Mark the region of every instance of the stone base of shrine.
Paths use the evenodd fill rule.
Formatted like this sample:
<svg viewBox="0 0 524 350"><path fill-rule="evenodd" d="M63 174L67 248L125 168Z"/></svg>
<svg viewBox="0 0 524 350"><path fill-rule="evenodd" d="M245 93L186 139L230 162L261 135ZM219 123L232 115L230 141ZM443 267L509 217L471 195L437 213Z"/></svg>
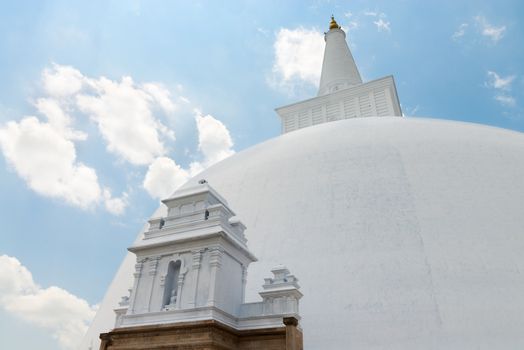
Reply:
<svg viewBox="0 0 524 350"><path fill-rule="evenodd" d="M302 332L298 327L298 320L293 317L285 317L281 326L261 329L237 330L214 320L207 320L201 321L117 328L109 332L100 334L101 343L100 350L136 350L140 349L157 350L244 350L303 350Z"/></svg>

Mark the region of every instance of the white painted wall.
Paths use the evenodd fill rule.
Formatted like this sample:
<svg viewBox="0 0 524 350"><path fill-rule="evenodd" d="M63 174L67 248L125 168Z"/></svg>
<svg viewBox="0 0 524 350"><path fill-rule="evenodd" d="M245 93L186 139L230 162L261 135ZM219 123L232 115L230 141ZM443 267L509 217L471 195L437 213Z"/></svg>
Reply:
<svg viewBox="0 0 524 350"><path fill-rule="evenodd" d="M275 109L281 119L282 125L282 134L306 127L339 120L364 117L372 117L401 116L402 114L393 77L389 76L349 88L282 107Z"/></svg>
<svg viewBox="0 0 524 350"><path fill-rule="evenodd" d="M346 36L345 32L340 29L330 29L325 35L326 44L325 48L320 82L318 96L329 94L349 87L361 84L362 80L359 73L351 53L345 40Z"/></svg>

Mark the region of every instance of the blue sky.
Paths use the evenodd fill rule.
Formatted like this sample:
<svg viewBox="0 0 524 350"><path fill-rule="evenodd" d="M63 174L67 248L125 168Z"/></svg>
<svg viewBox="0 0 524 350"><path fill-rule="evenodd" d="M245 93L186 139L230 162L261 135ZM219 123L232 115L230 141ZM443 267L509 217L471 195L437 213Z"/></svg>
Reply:
<svg viewBox="0 0 524 350"><path fill-rule="evenodd" d="M278 135L281 127L274 108L316 95L322 55L322 32L327 29L331 13L348 33L349 44L364 81L394 74L403 111L408 117L429 117L468 121L524 131L524 3L520 1L403 1L266 1L262 2L204 1L5 1L0 4L0 196L0 216L3 228L0 239L0 347L53 349L70 346L73 337L84 329L130 245L163 196L198 171L248 147Z"/></svg>

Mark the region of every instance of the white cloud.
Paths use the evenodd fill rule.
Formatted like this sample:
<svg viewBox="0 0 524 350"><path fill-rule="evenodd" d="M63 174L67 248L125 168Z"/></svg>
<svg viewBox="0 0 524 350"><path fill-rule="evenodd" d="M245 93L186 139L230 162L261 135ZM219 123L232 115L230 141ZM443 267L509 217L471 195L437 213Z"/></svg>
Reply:
<svg viewBox="0 0 524 350"><path fill-rule="evenodd" d="M388 16L383 12L371 11L367 10L362 12L364 16L374 17L385 18Z"/></svg>
<svg viewBox="0 0 524 350"><path fill-rule="evenodd" d="M376 25L377 29L379 32L384 31L391 32L390 23L389 21L386 21L381 18L380 17L377 21L373 21L374 24Z"/></svg>
<svg viewBox="0 0 524 350"><path fill-rule="evenodd" d="M72 140L87 140L87 134L77 130L73 130L71 126L72 124L72 119L63 109L58 100L51 98L39 98L35 104L38 111L46 117L50 126L65 137Z"/></svg>
<svg viewBox="0 0 524 350"><path fill-rule="evenodd" d="M172 194L177 188L181 186L191 177L196 175L208 167L234 154L233 143L229 131L223 123L210 115L203 116L199 111L195 111L195 120L197 125L198 135L198 147L203 156L203 160L192 162L188 169L183 168L173 160L167 157L158 157L149 167L144 180L143 186L152 197L159 198L165 198Z"/></svg>
<svg viewBox="0 0 524 350"><path fill-rule="evenodd" d="M118 198L112 197L111 192L107 187L103 191L103 195L104 205L107 211L114 215L122 215L125 211L128 204L127 197L128 199L128 193L123 193L122 197Z"/></svg>
<svg viewBox="0 0 524 350"><path fill-rule="evenodd" d="M489 38L490 39L495 43L496 43L501 39L502 39L504 35L506 30L506 26L502 26L498 27L494 26L487 22L487 20L482 16L476 16L474 19L478 26L480 27L482 35Z"/></svg>
<svg viewBox="0 0 524 350"><path fill-rule="evenodd" d="M502 77L497 73L493 71L487 71L488 80L485 84L486 86L491 88L496 91L494 98L495 100L505 107L516 107L516 101L514 97L510 95L511 87L512 83L516 77L515 75L511 75L506 77Z"/></svg>
<svg viewBox="0 0 524 350"><path fill-rule="evenodd" d="M69 203L83 208L87 208L97 203L100 197L101 191L95 170L77 161L74 143L58 129L54 128L52 124L39 121L36 117L26 117L19 122L9 121L0 131L0 145L7 161L14 169L27 183L30 188L41 195L64 199Z"/></svg>
<svg viewBox="0 0 524 350"><path fill-rule="evenodd" d="M511 85L512 83L516 77L515 75L511 75L506 77L501 77L500 75L493 71L488 71L487 74L489 78L488 86L498 89L509 91L511 89Z"/></svg>
<svg viewBox="0 0 524 350"><path fill-rule="evenodd" d="M508 95L498 94L500 95L495 95L495 100L496 100L502 105L506 107L515 107L516 105L516 101L514 97Z"/></svg>
<svg viewBox="0 0 524 350"><path fill-rule="evenodd" d="M135 83L131 77L124 77L119 81L103 77L89 78L73 67L54 64L41 73L45 96L36 99L34 105L39 113L48 120L44 122L36 117L26 117L19 121L11 121L0 127L0 146L7 161L32 190L44 196L62 199L71 204L84 209L101 206L114 215L122 215L128 204L128 196L125 192L119 197L113 197L110 189L100 185L95 170L77 159L75 143L87 139L88 134L72 128L76 119L88 116L95 124L106 143L106 150L133 165L149 166L142 185L151 196L160 198L170 194L191 176L234 153L232 139L225 125L210 115L204 116L197 114L195 118L198 134L198 150L202 160L194 161L185 170L168 157L168 142L175 141L175 132L162 123L162 118L172 120L175 112L187 113L191 107L190 101L182 95L183 87L177 84L177 96L173 97L170 91L160 83Z"/></svg>
<svg viewBox="0 0 524 350"><path fill-rule="evenodd" d="M172 113L176 110L176 106L173 102L171 98L171 94L162 84L158 83L147 83L142 85L143 90L147 92L161 107L166 113Z"/></svg>
<svg viewBox="0 0 524 350"><path fill-rule="evenodd" d="M462 23L458 28L452 35L452 39L454 40L458 40L459 38L464 36L467 28L469 26L468 23Z"/></svg>
<svg viewBox="0 0 524 350"><path fill-rule="evenodd" d="M323 36L320 30L314 28L310 29L300 27L296 29L282 28L278 31L274 45L275 61L274 60L272 83L277 87L291 89L296 85L305 83L316 86L319 82L320 78L324 47L324 43Z"/></svg>
<svg viewBox="0 0 524 350"><path fill-rule="evenodd" d="M233 143L229 131L223 123L210 115L202 116L198 111L195 118L197 125L199 142L198 147L204 156L204 166L207 167L212 165L234 154L234 150L232 149Z"/></svg>
<svg viewBox="0 0 524 350"><path fill-rule="evenodd" d="M65 97L76 93L82 88L84 81L83 75L76 69L72 67L53 64L51 69L48 68L44 70L42 77L44 89L51 97Z"/></svg>
<svg viewBox="0 0 524 350"><path fill-rule="evenodd" d="M373 18L374 18L378 19L372 22L375 26L376 26L378 31L381 32L391 32L391 24L390 22L386 20L387 16L384 12L373 11L369 10L366 10L361 12L358 14L368 17L372 17L372 18L363 20L363 22L367 22L369 20L373 20ZM358 22L354 22L357 26L354 28L358 27Z"/></svg>
<svg viewBox="0 0 524 350"><path fill-rule="evenodd" d="M171 195L174 191L188 180L190 176L188 171L182 168L171 159L167 157L159 157L150 164L142 185L152 197L163 199Z"/></svg>
<svg viewBox="0 0 524 350"><path fill-rule="evenodd" d="M490 27L484 28L482 34L489 37L494 41L496 42L502 38L507 27L503 26L501 27Z"/></svg>
<svg viewBox="0 0 524 350"><path fill-rule="evenodd" d="M157 83L146 83L139 85L134 83L131 77L123 77L120 82L103 77L95 79L84 76L81 72L72 67L54 64L51 68L44 70L42 78L45 91L60 104L76 112L80 111L88 115L97 125L99 130L107 144L108 151L135 165L147 165L157 157L163 155L167 152L164 141L175 139L174 132L165 126L155 114L158 109L168 115L176 112L177 106L173 101L170 91L161 84ZM180 96L179 101L187 103L186 97Z"/></svg>
<svg viewBox="0 0 524 350"><path fill-rule="evenodd" d="M270 31L264 28L260 27L257 28L257 32L258 32L263 35L266 36L268 36L270 33Z"/></svg>
<svg viewBox="0 0 524 350"><path fill-rule="evenodd" d="M402 111L402 115L407 117L416 116L418 111L419 111L420 107L419 105L414 106L416 107L405 106L401 106Z"/></svg>
<svg viewBox="0 0 524 350"><path fill-rule="evenodd" d="M58 340L61 347L65 349L73 349L86 331L89 323L95 315L96 310L85 301L58 287L52 286L48 288L42 288L34 282L30 271L15 258L3 254L0 259L0 306L13 315L22 319L29 323L50 331L53 337Z"/></svg>
<svg viewBox="0 0 524 350"><path fill-rule="evenodd" d="M130 77L124 77L119 83L103 77L97 80L89 81L97 93L93 94L79 94L76 98L76 102L80 110L88 114L93 121L97 123L100 132L107 143L108 151L121 157L132 164L139 165L145 165L150 163L158 156L165 154L166 150L160 135L163 125L154 117L151 107L151 103L154 98L144 90L136 86Z"/></svg>
<svg viewBox="0 0 524 350"><path fill-rule="evenodd" d="M45 69L42 74L42 83L47 96L36 99L34 105L39 113L46 118L47 122L41 120L34 116L26 117L19 121L10 121L0 127L0 147L7 161L20 177L24 179L30 188L40 195L64 200L68 203L83 209L91 208L102 203L109 212L117 215L122 214L126 205L127 194L120 198L111 197L109 189L102 191L95 169L77 160L75 142L87 139L87 134L72 127L74 120L70 114L79 111L75 101L87 90L95 91L102 100L116 109L121 102L117 98L104 100L106 85L112 85L102 78L98 81L86 78L79 71L72 67L54 64L49 68ZM151 85L146 88L150 93L146 98L157 102L167 109L171 108L165 101L168 96L165 89ZM169 130L154 120L155 126L161 134L169 135ZM117 121L105 121L111 128L122 127ZM96 99L93 108L104 104Z"/></svg>

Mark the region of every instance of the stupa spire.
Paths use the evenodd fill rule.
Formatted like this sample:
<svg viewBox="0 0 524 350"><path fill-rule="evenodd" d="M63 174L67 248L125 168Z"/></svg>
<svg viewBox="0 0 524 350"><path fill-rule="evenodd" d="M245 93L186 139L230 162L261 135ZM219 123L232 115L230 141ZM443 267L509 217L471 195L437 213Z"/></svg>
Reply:
<svg viewBox="0 0 524 350"><path fill-rule="evenodd" d="M325 33L324 39L326 43L322 68L321 77L318 95L320 96L356 85L362 84L362 80L359 72L345 39L346 35L332 15L329 27L329 31Z"/></svg>

